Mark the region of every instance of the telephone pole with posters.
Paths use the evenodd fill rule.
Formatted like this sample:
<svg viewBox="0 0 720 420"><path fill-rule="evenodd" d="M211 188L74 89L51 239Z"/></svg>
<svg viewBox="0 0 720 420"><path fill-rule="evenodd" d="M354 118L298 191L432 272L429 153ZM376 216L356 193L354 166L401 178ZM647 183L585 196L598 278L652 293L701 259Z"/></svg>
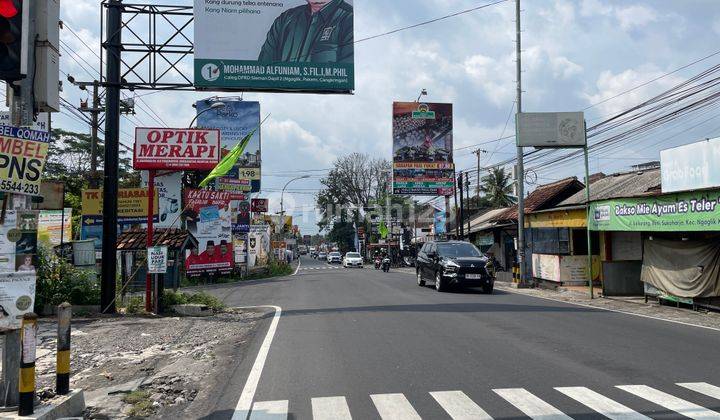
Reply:
<svg viewBox="0 0 720 420"><path fill-rule="evenodd" d="M516 0L516 8L515 12L516 22L516 80L517 84L516 89L516 129L517 155L517 171L516 184L518 203L518 209L517 213L518 219L517 261L519 268L520 284L524 284L526 280L525 259L525 245L524 222L525 217L524 188L524 152L523 147L519 145L518 115L522 112L522 91L521 74L522 70L521 61L521 11L520 0Z"/></svg>

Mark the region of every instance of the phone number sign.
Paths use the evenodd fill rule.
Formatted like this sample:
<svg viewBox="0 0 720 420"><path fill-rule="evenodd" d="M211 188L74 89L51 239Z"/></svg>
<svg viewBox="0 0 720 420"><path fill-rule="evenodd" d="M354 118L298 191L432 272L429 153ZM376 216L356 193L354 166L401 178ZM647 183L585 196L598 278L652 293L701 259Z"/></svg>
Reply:
<svg viewBox="0 0 720 420"><path fill-rule="evenodd" d="M47 157L50 139L49 132L40 131L24 128L0 125L0 191L26 195L32 195L36 196L40 194L40 188L41 178Z"/></svg>

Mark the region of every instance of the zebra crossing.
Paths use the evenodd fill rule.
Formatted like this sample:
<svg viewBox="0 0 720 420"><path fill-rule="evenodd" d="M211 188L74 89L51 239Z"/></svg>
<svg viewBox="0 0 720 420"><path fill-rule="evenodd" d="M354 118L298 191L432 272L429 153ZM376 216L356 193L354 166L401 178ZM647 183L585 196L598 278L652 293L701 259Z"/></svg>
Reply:
<svg viewBox="0 0 720 420"><path fill-rule="evenodd" d="M720 419L720 413L658 389L645 385L619 385L614 388L626 392L631 399L636 398L647 401L663 409L676 413L681 417L699 420ZM601 416L614 420L649 420L647 416L588 387L553 387L560 398L566 397L586 407ZM537 420L567 420L572 418L556 407L523 388L492 389L492 393L529 418ZM430 396L452 420L493 420L492 416L462 391L458 390L429 392ZM408 398L402 393L368 395L378 415L383 420L419 420L421 416ZM331 396L329 397L311 398L312 416L313 420L346 420L352 418L350 407L345 396ZM253 404L250 420L283 420L288 418L290 405L289 400L257 402ZM675 385L702 396L720 400L720 387L703 382L677 383Z"/></svg>

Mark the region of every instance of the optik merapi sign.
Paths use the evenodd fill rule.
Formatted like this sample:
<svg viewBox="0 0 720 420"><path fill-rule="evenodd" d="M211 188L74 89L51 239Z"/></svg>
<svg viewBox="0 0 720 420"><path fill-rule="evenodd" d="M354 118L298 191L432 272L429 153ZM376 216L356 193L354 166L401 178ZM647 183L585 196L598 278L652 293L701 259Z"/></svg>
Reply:
<svg viewBox="0 0 720 420"><path fill-rule="evenodd" d="M631 198L625 198L591 203L589 219L590 230L601 231L640 231L663 232L704 231L720 231L720 190L708 192L692 192L651 197Z"/></svg>
<svg viewBox="0 0 720 420"><path fill-rule="evenodd" d="M212 170L220 160L220 132L216 129L185 129L163 128L136 128L133 165L134 169L156 170L160 169L169 170Z"/></svg>

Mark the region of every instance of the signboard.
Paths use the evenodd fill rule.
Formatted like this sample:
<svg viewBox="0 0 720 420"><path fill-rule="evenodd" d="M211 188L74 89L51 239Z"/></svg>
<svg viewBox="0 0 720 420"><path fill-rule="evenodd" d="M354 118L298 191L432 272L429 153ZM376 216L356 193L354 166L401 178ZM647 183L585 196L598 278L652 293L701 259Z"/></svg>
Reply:
<svg viewBox="0 0 720 420"><path fill-rule="evenodd" d="M254 213L267 213L269 210L269 200L267 199L261 199L257 198L251 200L251 211Z"/></svg>
<svg viewBox="0 0 720 420"><path fill-rule="evenodd" d="M42 172L47 158L50 139L50 132L32 130L27 128L19 128L0 124L0 191L26 195L39 196Z"/></svg>
<svg viewBox="0 0 720 420"><path fill-rule="evenodd" d="M716 187L720 186L720 167L718 163L720 159L720 137L661 151L660 156L661 160L662 192L667 193Z"/></svg>
<svg viewBox="0 0 720 420"><path fill-rule="evenodd" d="M562 255L540 254L532 254L532 261L533 277L546 280L558 282L588 282L587 264L588 260L586 255ZM592 256L592 263L593 279L599 279L600 265L599 256Z"/></svg>
<svg viewBox="0 0 720 420"><path fill-rule="evenodd" d="M118 191L118 224L139 224L147 222L148 208L148 188L120 188ZM103 204L103 189L88 189L83 191L82 196L82 216L102 216ZM158 191L153 201L154 207L154 222L158 222Z"/></svg>
<svg viewBox="0 0 720 420"><path fill-rule="evenodd" d="M521 147L560 148L585 147L587 143L584 118L584 112L560 112L558 113L519 113L517 117L518 131L517 145Z"/></svg>
<svg viewBox="0 0 720 420"><path fill-rule="evenodd" d="M446 233L446 214L444 210L440 210L436 209L434 212L434 231L435 235L441 235Z"/></svg>
<svg viewBox="0 0 720 420"><path fill-rule="evenodd" d="M198 248L188 251L186 258L186 272L188 276L194 276L224 274L229 274L234 266L234 257L231 218L230 205L232 198L230 193L217 191L189 189L184 192L186 210L181 214L188 231L198 240Z"/></svg>
<svg viewBox="0 0 720 420"><path fill-rule="evenodd" d="M143 128L138 127L135 131L134 158L133 163L133 169L198 170L212 170L218 163L220 159L220 130L208 129Z"/></svg>
<svg viewBox="0 0 720 420"><path fill-rule="evenodd" d="M164 274L167 272L168 258L168 246L155 246L153 247L147 247L147 266L148 273L153 274Z"/></svg>
<svg viewBox="0 0 720 420"><path fill-rule="evenodd" d="M12 330L21 328L22 316L27 313L33 312L34 306L36 283L36 273L33 271L20 271L16 272L0 272L0 330Z"/></svg>
<svg viewBox="0 0 720 420"><path fill-rule="evenodd" d="M40 210L38 218L38 227L37 231L39 243L47 247L51 247L59 245L63 242L70 242L72 239L72 208L65 208L63 220L63 210Z"/></svg>
<svg viewBox="0 0 720 420"><path fill-rule="evenodd" d="M354 69L353 0L310 1L304 0L278 1L218 1L194 0L195 85L196 89L233 90L273 90L294 91L349 92L354 89ZM242 28L242 37L237 36L237 28Z"/></svg>
<svg viewBox="0 0 720 420"><path fill-rule="evenodd" d="M262 224L260 225L251 225L248 237L248 267L263 266L267 264L270 253L270 244L271 230L269 225Z"/></svg>
<svg viewBox="0 0 720 420"><path fill-rule="evenodd" d="M261 119L261 111L259 102L249 101L242 101L235 99L212 99L195 102L198 115L197 123L199 127L205 127L219 130L223 155L236 146L239 141L252 131L256 130L234 168L224 177L217 180L218 189L230 191L251 192L259 192L261 185L261 131L259 126ZM208 110L212 103L222 102L225 106L221 108Z"/></svg>
<svg viewBox="0 0 720 420"><path fill-rule="evenodd" d="M453 125L452 104L405 102L394 102L393 107L393 193L415 195L449 195L453 193L455 174L453 160Z"/></svg>
<svg viewBox="0 0 720 420"><path fill-rule="evenodd" d="M5 212L4 224L0 228L0 272L6 272L23 271L32 272L36 271L37 261L38 212L29 210L10 210Z"/></svg>
<svg viewBox="0 0 720 420"><path fill-rule="evenodd" d="M38 131L49 131L50 127L49 121L50 117L50 113L39 113L36 121L33 122L28 128ZM12 126L12 124L9 111L0 111L0 125Z"/></svg>
<svg viewBox="0 0 720 420"><path fill-rule="evenodd" d="M40 189L40 194L43 198L43 202L38 204L38 209L43 210L56 210L64 208L64 183L59 181L48 181L46 180L41 182Z"/></svg>
<svg viewBox="0 0 720 420"><path fill-rule="evenodd" d="M181 225L180 217L182 196L182 172L173 172L165 174L165 173L156 174L155 178L155 188L158 199L158 220L153 224L157 228L169 228L174 227L178 229ZM143 187L147 187L148 181L148 175L147 171L142 171L142 183Z"/></svg>
<svg viewBox="0 0 720 420"><path fill-rule="evenodd" d="M233 200L231 203L231 214L233 215L232 226L232 231L234 235L248 233L250 230L250 215L251 205L249 201L245 200Z"/></svg>
<svg viewBox="0 0 720 420"><path fill-rule="evenodd" d="M662 232L707 231L720 231L720 191L697 191L652 197L629 198L592 202L590 208L590 229L598 231L648 231Z"/></svg>

